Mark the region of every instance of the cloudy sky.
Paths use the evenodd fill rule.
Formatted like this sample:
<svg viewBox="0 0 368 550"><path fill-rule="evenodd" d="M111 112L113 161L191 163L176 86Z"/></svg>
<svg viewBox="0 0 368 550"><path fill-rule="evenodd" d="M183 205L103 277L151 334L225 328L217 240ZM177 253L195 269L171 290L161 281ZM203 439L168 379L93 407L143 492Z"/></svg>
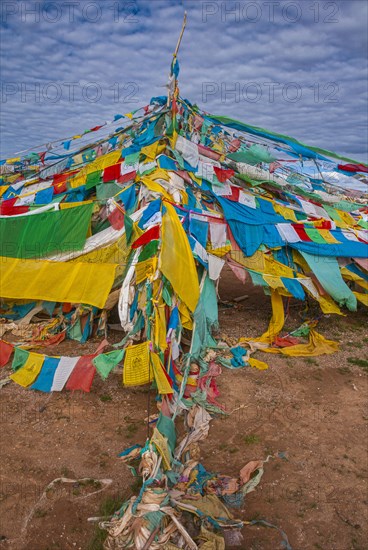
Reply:
<svg viewBox="0 0 368 550"><path fill-rule="evenodd" d="M1 0L1 159L29 147L74 134L147 104L152 96L164 95L171 58L181 26L184 9L188 11L188 23L179 55L181 94L210 113L231 116L243 121L293 136L307 143L329 149L363 161L367 158L367 2L363 0L246 0L242 1L134 0L79 0L21 1Z"/></svg>

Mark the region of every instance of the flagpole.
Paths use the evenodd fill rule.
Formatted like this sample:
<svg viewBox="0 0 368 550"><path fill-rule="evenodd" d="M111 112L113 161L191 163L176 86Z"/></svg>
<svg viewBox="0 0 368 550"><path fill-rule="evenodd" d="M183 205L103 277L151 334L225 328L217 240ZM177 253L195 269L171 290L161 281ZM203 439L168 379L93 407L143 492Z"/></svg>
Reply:
<svg viewBox="0 0 368 550"><path fill-rule="evenodd" d="M181 31L180 36L179 36L175 51L173 55L173 57L176 57L178 53L183 35L186 27L187 17L187 13L185 10L184 15L184 17Z"/></svg>
<svg viewBox="0 0 368 550"><path fill-rule="evenodd" d="M173 60L171 65L171 69L173 66L174 62L177 57L181 43L184 32L186 27L187 17L187 13L185 10L184 15L183 22L181 30L173 56ZM170 92L170 88L169 86L168 92L167 103L167 108L170 104L171 96ZM169 84L173 76L172 70L170 71L169 80ZM174 91L176 88L176 76L175 78L174 76L175 80Z"/></svg>

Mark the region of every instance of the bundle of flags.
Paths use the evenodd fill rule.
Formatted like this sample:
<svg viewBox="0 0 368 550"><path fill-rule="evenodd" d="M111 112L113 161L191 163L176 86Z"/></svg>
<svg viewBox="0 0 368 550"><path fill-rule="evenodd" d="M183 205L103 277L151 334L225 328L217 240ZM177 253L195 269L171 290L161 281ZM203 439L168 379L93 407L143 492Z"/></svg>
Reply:
<svg viewBox="0 0 368 550"><path fill-rule="evenodd" d="M69 141L54 146L45 155L17 157L2 162L0 216L2 297L0 315L4 321L19 321L33 307L60 321L52 327L81 342L92 335L106 333L108 315L112 308L118 307L121 324L126 333L123 348L133 344L135 340L146 342L168 374L182 354L181 338L183 330L193 330L191 351L198 357L212 339L210 327L218 323L215 287L225 264L241 279L262 287L267 294L300 300L310 297L318 302L323 313L342 313L342 308L356 310L358 301L366 305L368 284L366 195L350 197L349 190L334 185L320 177L324 171L349 174L353 186L366 171L366 165L300 143L293 139L229 119L206 114L178 95L168 103L166 97L153 98L149 106L123 117L114 117L121 125L108 134L72 152ZM100 125L75 137L95 135L104 125ZM201 330L202 343L195 332ZM43 339L51 335L44 330Z"/></svg>
<svg viewBox="0 0 368 550"><path fill-rule="evenodd" d="M90 390L96 370L104 380L117 365L123 366L123 385L156 384L162 409L152 439L139 451L145 480L139 497L126 503L108 527L110 544L117 548L138 547L179 541L182 548L197 548L167 502L175 503L176 509L193 513L213 526L238 527L216 495L207 495L204 483L192 487L193 476L208 475L198 462L190 459L190 450L209 433L210 412L221 412L215 379L222 366L268 368L265 363L249 356L257 350L292 355L315 355L335 352L339 346L316 332L314 322L307 323L297 332L282 336L285 318L285 304L290 300L315 300L324 314L339 314L368 304L368 212L364 181L367 165L325 150L305 145L295 139L224 117L210 115L180 96L176 83L179 65L174 57L169 97L155 97L143 109L55 143L44 150L0 161L0 330L0 365L7 365L14 351L11 379L22 386L40 391ZM225 265L241 280L261 287L272 300L272 316L268 330L257 339L244 336L225 358L212 332L218 326L217 285ZM117 310L124 338L105 354L105 340L93 355L73 357L51 357L28 350L67 337L84 343L89 337L108 334L108 321L111 310ZM174 420L185 409L189 431L177 448ZM257 462L255 477L244 482L236 495L241 498L259 482L263 470ZM21 325L22 346L9 343L8 331L16 335ZM197 492L196 508L185 502L185 490ZM201 532L210 549L215 547L214 533ZM155 505L155 521L142 502ZM222 537L215 543L224 546ZM307 336L307 344L298 339Z"/></svg>

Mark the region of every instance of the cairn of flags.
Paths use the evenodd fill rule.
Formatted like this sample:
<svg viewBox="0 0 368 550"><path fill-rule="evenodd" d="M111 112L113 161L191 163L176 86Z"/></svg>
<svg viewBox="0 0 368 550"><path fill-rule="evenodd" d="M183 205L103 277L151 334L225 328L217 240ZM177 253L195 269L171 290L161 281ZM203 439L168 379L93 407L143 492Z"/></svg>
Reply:
<svg viewBox="0 0 368 550"><path fill-rule="evenodd" d="M215 380L223 368L267 368L267 364L252 356L259 350L293 356L333 353L339 346L316 331L318 315L308 319L291 333L283 334L285 310L291 298L304 306L314 300L321 314L338 315L368 302L367 195L358 190L366 185L367 166L324 150L302 144L295 139L227 118L210 115L180 96L177 81L179 66L174 54L167 97L153 97L149 105L73 136L0 162L0 233L1 237L0 286L0 366L12 360L11 380L29 389L46 392L66 390L90 391L95 374L105 379L115 367L122 369L123 386L151 384L157 389L158 420L145 446L135 445L120 454L124 462L138 463L143 482L141 493L127 501L112 519L101 524L108 532L106 548L223 549L227 534L244 526L228 509L241 505L246 494L255 489L263 473L263 461L253 461L243 467L237 479L208 472L199 460L199 444L207 435L212 414L227 414L217 400L219 393ZM234 348L216 339L213 330L218 326L217 285L225 263L242 282L250 281L271 297L272 315L268 330L258 338L242 337ZM101 344L93 354L77 357L53 357L30 350L54 346L66 338L81 342L101 334ZM113 347L108 342L108 317L112 309L117 310L125 338ZM186 435L177 441L175 419L184 416ZM184 518L190 515L193 524L189 534Z"/></svg>

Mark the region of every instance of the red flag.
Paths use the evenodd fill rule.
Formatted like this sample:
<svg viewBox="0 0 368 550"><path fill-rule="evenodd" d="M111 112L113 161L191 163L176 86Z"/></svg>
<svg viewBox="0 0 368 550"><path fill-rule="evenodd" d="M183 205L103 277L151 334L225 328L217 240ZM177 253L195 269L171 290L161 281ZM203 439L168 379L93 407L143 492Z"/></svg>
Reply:
<svg viewBox="0 0 368 550"><path fill-rule="evenodd" d="M112 227L116 230L121 230L123 226L124 228L124 214L119 208L115 208L108 216L108 218Z"/></svg>
<svg viewBox="0 0 368 550"><path fill-rule="evenodd" d="M54 195L55 194L59 194L64 192L67 191L67 180L73 176L73 175L77 174L79 170L76 170L65 173L59 174L55 174L53 178Z"/></svg>
<svg viewBox="0 0 368 550"><path fill-rule="evenodd" d="M118 183L126 183L130 181L135 179L136 175L136 171L134 170L131 172L126 173L122 175L120 175L120 176L117 180Z"/></svg>
<svg viewBox="0 0 368 550"><path fill-rule="evenodd" d="M215 166L214 169L217 178L221 183L225 183L227 179L231 178L234 174L235 173L234 170L230 169L225 169L219 168Z"/></svg>
<svg viewBox="0 0 368 550"><path fill-rule="evenodd" d="M282 337L276 336L274 343L273 341L274 346L281 347L281 348L293 346L301 342L295 337L289 336Z"/></svg>
<svg viewBox="0 0 368 550"><path fill-rule="evenodd" d="M68 190L67 189L66 181L69 175L70 174L55 174L53 178L53 182L52 184L54 188L54 194L59 194L64 192Z"/></svg>
<svg viewBox="0 0 368 550"><path fill-rule="evenodd" d="M172 101L172 111L173 113L177 113L178 112L178 108L177 103L175 97L174 97Z"/></svg>
<svg viewBox="0 0 368 550"><path fill-rule="evenodd" d="M0 205L0 215L4 215L9 216L21 214L25 213L29 211L29 206L26 205L22 206L15 206L14 203L18 200L18 196L13 198L9 199L3 201Z"/></svg>
<svg viewBox="0 0 368 550"><path fill-rule="evenodd" d="M15 347L11 344L2 340L0 340L0 367L2 367L6 365L10 358L14 348Z"/></svg>
<svg viewBox="0 0 368 550"><path fill-rule="evenodd" d="M344 164L346 165L339 164L338 167L339 170L341 170L349 172L359 172L368 173L368 166L361 164Z"/></svg>
<svg viewBox="0 0 368 550"><path fill-rule="evenodd" d="M89 393L96 371L96 369L92 362L93 358L96 357L96 354L89 355L83 356L78 360L66 384L66 390L81 390Z"/></svg>
<svg viewBox="0 0 368 550"><path fill-rule="evenodd" d="M321 219L314 222L314 226L319 229L325 229L329 230L333 228L331 221Z"/></svg>
<svg viewBox="0 0 368 550"><path fill-rule="evenodd" d="M105 183L110 182L119 178L121 174L121 163L119 163L108 167L104 169L103 176L103 182Z"/></svg>
<svg viewBox="0 0 368 550"><path fill-rule="evenodd" d="M300 224L291 224L292 226L295 230L302 241L305 241L312 242L312 239L310 239L305 230L304 226Z"/></svg>
<svg viewBox="0 0 368 550"><path fill-rule="evenodd" d="M145 244L147 244L153 240L155 240L159 239L160 233L160 227L157 225L149 229L144 233L131 245L133 249L135 249Z"/></svg>
<svg viewBox="0 0 368 550"><path fill-rule="evenodd" d="M231 186L231 195L227 195L223 198L236 202L240 202L239 201L240 192L241 188L233 186Z"/></svg>

